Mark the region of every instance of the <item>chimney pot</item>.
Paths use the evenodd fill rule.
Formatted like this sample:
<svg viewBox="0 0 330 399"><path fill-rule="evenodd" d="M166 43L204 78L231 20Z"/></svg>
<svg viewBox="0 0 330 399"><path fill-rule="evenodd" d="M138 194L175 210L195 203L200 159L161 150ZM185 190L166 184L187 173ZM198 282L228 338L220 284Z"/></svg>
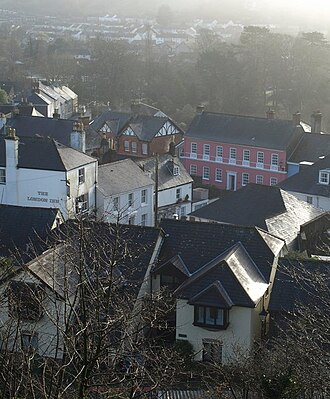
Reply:
<svg viewBox="0 0 330 399"><path fill-rule="evenodd" d="M205 107L203 104L199 104L198 106L197 104L196 110L196 114L201 114L203 111L204 113Z"/></svg>
<svg viewBox="0 0 330 399"><path fill-rule="evenodd" d="M275 119L275 111L273 109L269 108L266 113L267 119Z"/></svg>
<svg viewBox="0 0 330 399"><path fill-rule="evenodd" d="M311 133L315 133L318 134L321 132L322 114L320 111L321 110L318 110L314 112L311 117L312 121L311 126Z"/></svg>
<svg viewBox="0 0 330 399"><path fill-rule="evenodd" d="M293 116L292 121L293 119L293 123L295 126L300 125L301 119L301 113L298 111L294 113Z"/></svg>

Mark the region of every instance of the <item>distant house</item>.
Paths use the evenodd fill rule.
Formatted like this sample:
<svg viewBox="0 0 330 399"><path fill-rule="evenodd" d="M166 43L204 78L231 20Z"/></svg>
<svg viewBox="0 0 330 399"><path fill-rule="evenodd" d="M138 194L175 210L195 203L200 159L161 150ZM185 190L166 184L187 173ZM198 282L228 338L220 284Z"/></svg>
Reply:
<svg viewBox="0 0 330 399"><path fill-rule="evenodd" d="M144 106L141 111L141 104L132 104L131 112L125 112L109 111L101 115L90 123L90 127L101 135L104 135L110 141L110 148L114 150L121 155L144 158L157 154L162 154L167 153L171 142L177 144L182 141L183 131L168 117L160 111L155 112L154 108L151 116L148 108L147 112Z"/></svg>
<svg viewBox="0 0 330 399"><path fill-rule="evenodd" d="M267 118L206 112L199 106L197 112L185 135L184 147L181 157L185 166L191 175L200 176L205 184L211 184L223 189L235 190L249 183L255 183L267 185L275 185L282 181L288 176L287 161L305 133L296 115L292 121L275 119L272 110L267 113Z"/></svg>
<svg viewBox="0 0 330 399"><path fill-rule="evenodd" d="M59 209L65 219L88 214L95 210L95 202L97 178L97 160L49 138L39 137L17 137L15 129L9 128L6 136L0 136L0 196L2 204L21 206L29 206Z"/></svg>
<svg viewBox="0 0 330 399"><path fill-rule="evenodd" d="M176 311L173 317L171 326L176 332L176 339L190 342L194 348L195 360L206 361L229 362L232 357L239 352L243 354L251 350L255 339L261 335L261 322L258 315L266 306L276 270L278 256L285 251L284 241L256 227L246 227L212 223L201 223L185 221L168 220L160 222L166 238L160 254L160 260L154 270L153 289L157 291L160 287L167 288L174 293L176 300Z"/></svg>
<svg viewBox="0 0 330 399"><path fill-rule="evenodd" d="M150 290L149 286L150 280L149 273L163 241L163 236L160 229L132 226L114 226L104 223L90 223L83 225L63 224L58 234L62 241L22 267L7 275L0 283L0 296L2 305L0 311L0 342L2 350L23 354L38 355L44 358L62 359L65 352L73 349L66 346L67 338L74 329L81 315L79 308L81 298L79 291L81 285L92 287L104 276L101 272L109 274L109 262L113 268L113 284L127 289L131 301L125 308L133 310ZM87 283L79 271L82 266L90 275ZM89 301L95 300L100 307L102 298L93 296ZM79 237L80 227L84 228L84 238ZM97 255L98 260L97 273L93 261ZM86 239L83 247L78 245L81 239ZM115 343L111 344L115 351Z"/></svg>
<svg viewBox="0 0 330 399"><path fill-rule="evenodd" d="M86 136L83 124L81 122L74 120L54 118L39 117L16 114L9 118L3 118L3 125L1 131L2 135L6 134L6 129L13 128L16 130L16 134L20 137L33 137L37 136L46 138L49 137L65 145L80 151L85 152L86 146Z"/></svg>
<svg viewBox="0 0 330 399"><path fill-rule="evenodd" d="M300 172L292 176L279 185L282 189L287 191L299 199L327 211L330 211L330 155L324 157L310 166L306 166L300 170Z"/></svg>
<svg viewBox="0 0 330 399"><path fill-rule="evenodd" d="M145 226L153 226L154 222L154 181L134 162L130 159L126 159L119 161L99 166L98 175L97 202L97 214L98 218L107 222L138 225Z"/></svg>
<svg viewBox="0 0 330 399"><path fill-rule="evenodd" d="M257 226L264 229L270 233L282 238L290 249L298 249L298 244L297 239L301 225L312 220L323 213L322 211L309 204L296 198L296 197L277 187L272 187L254 184L250 184L234 192L231 192L216 201L197 210L189 216L195 220L234 224L248 226Z"/></svg>
<svg viewBox="0 0 330 399"><path fill-rule="evenodd" d="M176 214L178 217L185 216L191 212L192 198L192 184L193 180L187 172L179 159L169 154L162 154L158 158L154 157L136 161L142 170L150 174L150 177L156 182L157 167L158 171L157 181L158 187L158 219L167 218L171 218Z"/></svg>

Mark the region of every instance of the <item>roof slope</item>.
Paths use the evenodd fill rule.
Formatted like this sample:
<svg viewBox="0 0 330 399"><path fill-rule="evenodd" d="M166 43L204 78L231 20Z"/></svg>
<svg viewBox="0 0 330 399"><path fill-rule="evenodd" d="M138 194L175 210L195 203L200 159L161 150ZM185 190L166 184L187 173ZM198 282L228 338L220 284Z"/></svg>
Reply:
<svg viewBox="0 0 330 399"><path fill-rule="evenodd" d="M206 112L203 112L195 116L186 133L187 137L213 140L225 143L229 143L281 150L286 150L292 142L299 139L303 133L303 128L293 125L292 121L287 120L271 119L237 115L226 114Z"/></svg>
<svg viewBox="0 0 330 399"><path fill-rule="evenodd" d="M27 249L28 244L38 252L39 245L44 243L49 232L54 227L59 210L52 208L23 207L8 205L0 205L0 256L8 256L12 254L16 255L24 253Z"/></svg>
<svg viewBox="0 0 330 399"><path fill-rule="evenodd" d="M275 186L267 186L255 184L249 184L236 191L232 191L222 198L193 212L192 216L224 223L236 224L250 226L257 226L264 229L277 236L284 239L289 245L296 237L301 225L321 214L322 211L305 202L301 201Z"/></svg>
<svg viewBox="0 0 330 399"><path fill-rule="evenodd" d="M98 179L98 188L107 196L116 195L148 186L154 185L153 180L143 172L137 164L130 159L125 159L123 160L99 166Z"/></svg>
<svg viewBox="0 0 330 399"><path fill-rule="evenodd" d="M158 187L159 191L165 190L170 188L179 186L185 184L192 183L193 180L186 170L181 162L178 157L173 157L169 154L163 154L158 157ZM155 181L156 167L156 157L151 157L146 159L135 161L144 171L151 173L151 178ZM174 176L171 170L171 161L175 165L179 167L179 174Z"/></svg>
<svg viewBox="0 0 330 399"><path fill-rule="evenodd" d="M37 169L42 170L65 171L71 170L90 163L96 162L95 159L81 152L66 146L50 138L38 137L24 137L19 138L18 147L18 167L21 168ZM5 167L6 165L6 155L5 138L0 135L0 166Z"/></svg>
<svg viewBox="0 0 330 399"><path fill-rule="evenodd" d="M54 139L67 146L70 146L70 135L74 129L74 125L77 121L72 120L41 117L29 116L23 116L19 115L12 118L7 119L6 125L16 129L16 136L21 137L27 136L32 137L38 135L44 137L49 137Z"/></svg>
<svg viewBox="0 0 330 399"><path fill-rule="evenodd" d="M235 244L240 242L247 252L262 274L266 282L268 280L274 255L271 249L272 246L265 242L264 238L260 234L257 228L253 227L236 226L227 224L181 221L166 219L161 221L160 226L165 231L166 238L160 254L160 263L164 263L175 255L179 255L191 274L202 268L206 264L225 252ZM269 240L273 240L277 245L278 250L283 247L284 242L277 238L269 235ZM278 255L278 251L274 254Z"/></svg>
<svg viewBox="0 0 330 399"><path fill-rule="evenodd" d="M319 171L323 169L330 169L330 155L329 155L310 166L304 168L298 173L290 177L278 185L284 190L326 197L330 197L330 185L322 184L319 183Z"/></svg>
<svg viewBox="0 0 330 399"><path fill-rule="evenodd" d="M317 162L321 156L326 156L330 154L330 134L319 134L305 133L297 146L290 157L287 162L298 163L305 161L310 162Z"/></svg>
<svg viewBox="0 0 330 399"><path fill-rule="evenodd" d="M214 306L221 301L224 308L229 308L235 305L237 306L254 307L260 300L267 289L268 285L255 264L241 243L239 242L234 246L205 265L191 276L179 287L175 293L181 297L189 299L190 303L195 303L203 305ZM210 294L213 290L213 301Z"/></svg>

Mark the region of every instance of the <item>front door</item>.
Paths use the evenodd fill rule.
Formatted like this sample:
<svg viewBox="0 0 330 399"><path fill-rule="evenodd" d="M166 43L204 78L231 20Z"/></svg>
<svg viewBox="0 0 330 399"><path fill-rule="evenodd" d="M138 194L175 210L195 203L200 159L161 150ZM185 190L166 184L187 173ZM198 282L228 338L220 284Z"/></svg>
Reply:
<svg viewBox="0 0 330 399"><path fill-rule="evenodd" d="M235 191L236 189L236 173L230 172L228 172L227 175L227 190L230 190Z"/></svg>

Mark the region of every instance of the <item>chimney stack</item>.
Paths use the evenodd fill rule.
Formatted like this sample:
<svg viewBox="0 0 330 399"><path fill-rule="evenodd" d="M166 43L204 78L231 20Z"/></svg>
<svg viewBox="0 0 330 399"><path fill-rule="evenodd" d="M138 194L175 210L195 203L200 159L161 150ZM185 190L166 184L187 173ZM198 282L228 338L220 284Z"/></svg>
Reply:
<svg viewBox="0 0 330 399"><path fill-rule="evenodd" d="M73 126L70 138L70 146L75 149L82 152L85 152L86 147L85 146L85 134L83 122L75 121L73 125Z"/></svg>
<svg viewBox="0 0 330 399"><path fill-rule="evenodd" d="M196 110L196 114L201 114L203 111L204 113L205 107L203 104L199 104L198 106L197 104Z"/></svg>
<svg viewBox="0 0 330 399"><path fill-rule="evenodd" d="M300 125L301 119L301 113L298 111L294 113L293 116L292 120L294 125L296 126Z"/></svg>
<svg viewBox="0 0 330 399"><path fill-rule="evenodd" d="M273 109L269 108L266 113L267 119L275 119L275 111Z"/></svg>
<svg viewBox="0 0 330 399"><path fill-rule="evenodd" d="M322 114L319 110L317 111L315 111L311 116L311 133L315 133L318 134L321 132Z"/></svg>
<svg viewBox="0 0 330 399"><path fill-rule="evenodd" d="M53 115L53 119L60 119L60 115L58 111L58 108L55 108Z"/></svg>
<svg viewBox="0 0 330 399"><path fill-rule="evenodd" d="M131 103L131 113L133 113L135 115L139 114L140 106L140 102L137 100L132 100Z"/></svg>
<svg viewBox="0 0 330 399"><path fill-rule="evenodd" d="M175 144L174 142L170 142L169 145L169 151L168 151L171 156L174 157L176 156L175 149Z"/></svg>

